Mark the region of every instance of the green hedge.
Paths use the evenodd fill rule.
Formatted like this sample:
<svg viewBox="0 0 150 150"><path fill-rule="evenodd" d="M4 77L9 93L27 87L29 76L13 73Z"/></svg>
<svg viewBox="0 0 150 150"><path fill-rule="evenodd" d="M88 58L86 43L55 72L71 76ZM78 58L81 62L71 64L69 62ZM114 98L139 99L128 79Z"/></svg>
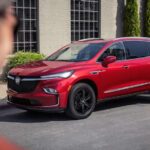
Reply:
<svg viewBox="0 0 150 150"><path fill-rule="evenodd" d="M18 66L18 65L22 65L30 62L37 61L44 59L46 57L42 54L29 52L19 52L15 53L11 58L10 56L9 61L5 68L4 68L2 76L0 78L1 81L6 81L7 79L7 75L10 69L11 69Z"/></svg>
<svg viewBox="0 0 150 150"><path fill-rule="evenodd" d="M137 0L127 0L127 2L125 8L124 23L124 36L140 36L141 34L140 24L140 20L138 10L138 4Z"/></svg>
<svg viewBox="0 0 150 150"><path fill-rule="evenodd" d="M43 54L28 52L18 52L13 55L15 56L12 56L9 60L8 66L10 69L19 65L25 64L31 62L40 60L44 59L44 55Z"/></svg>
<svg viewBox="0 0 150 150"><path fill-rule="evenodd" d="M145 26L144 31L145 35L143 36L150 37L150 0L146 0L145 9L145 15L144 15L145 17L144 21L145 19Z"/></svg>

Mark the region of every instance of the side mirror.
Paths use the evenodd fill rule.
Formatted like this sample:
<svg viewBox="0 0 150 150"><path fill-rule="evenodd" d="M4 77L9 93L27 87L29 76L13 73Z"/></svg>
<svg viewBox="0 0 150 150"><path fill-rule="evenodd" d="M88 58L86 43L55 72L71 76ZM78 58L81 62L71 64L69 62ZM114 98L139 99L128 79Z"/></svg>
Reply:
<svg viewBox="0 0 150 150"><path fill-rule="evenodd" d="M110 64L116 61L117 60L116 56L108 56L103 60L102 64L105 68L106 67Z"/></svg>

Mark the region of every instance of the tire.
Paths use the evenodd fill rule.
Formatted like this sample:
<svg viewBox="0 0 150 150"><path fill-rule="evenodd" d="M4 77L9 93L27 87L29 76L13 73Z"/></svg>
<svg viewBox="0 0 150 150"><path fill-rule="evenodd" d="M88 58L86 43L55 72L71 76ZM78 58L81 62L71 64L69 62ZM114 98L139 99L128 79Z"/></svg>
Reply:
<svg viewBox="0 0 150 150"><path fill-rule="evenodd" d="M66 111L67 116L68 116L74 119L84 119L90 116L94 109L96 104L96 97L94 91L91 86L85 83L79 83L75 85L74 85L69 95L68 104Z"/></svg>

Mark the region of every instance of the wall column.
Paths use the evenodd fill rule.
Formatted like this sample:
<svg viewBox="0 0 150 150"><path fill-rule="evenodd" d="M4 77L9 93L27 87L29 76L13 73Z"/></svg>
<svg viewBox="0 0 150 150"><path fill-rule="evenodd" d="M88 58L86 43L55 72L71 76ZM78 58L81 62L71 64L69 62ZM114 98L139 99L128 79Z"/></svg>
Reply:
<svg viewBox="0 0 150 150"><path fill-rule="evenodd" d="M71 26L70 19L71 21L70 14L70 0L39 0L39 45L40 53L43 53L49 55L64 45L70 43L71 39Z"/></svg>

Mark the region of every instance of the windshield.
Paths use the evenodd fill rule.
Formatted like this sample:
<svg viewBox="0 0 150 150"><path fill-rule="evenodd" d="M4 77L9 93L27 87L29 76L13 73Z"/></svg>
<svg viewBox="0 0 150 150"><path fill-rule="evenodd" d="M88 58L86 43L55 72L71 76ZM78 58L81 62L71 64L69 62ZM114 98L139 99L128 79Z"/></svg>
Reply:
<svg viewBox="0 0 150 150"><path fill-rule="evenodd" d="M75 44L70 44L70 45L64 48L53 54L45 60L52 61L72 61L76 62L81 61L86 61L92 59L101 49L105 44L106 43L93 43L89 44L85 43L73 43Z"/></svg>

